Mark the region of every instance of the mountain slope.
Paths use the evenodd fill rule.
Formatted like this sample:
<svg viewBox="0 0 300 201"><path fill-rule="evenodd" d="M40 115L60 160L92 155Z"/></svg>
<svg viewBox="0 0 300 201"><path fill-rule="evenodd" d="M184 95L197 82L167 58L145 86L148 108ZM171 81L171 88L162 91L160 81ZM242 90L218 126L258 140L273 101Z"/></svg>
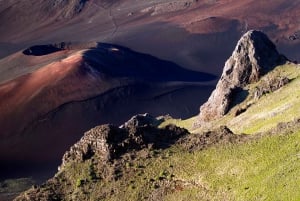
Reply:
<svg viewBox="0 0 300 201"><path fill-rule="evenodd" d="M181 105L182 95L193 96L192 92L199 89L207 92L211 89L203 83L214 80L215 76L209 74L187 70L174 63L156 58L150 55L139 53L124 47L104 43L86 44L61 44L34 46L10 56L0 61L1 68L0 101L0 160L7 164L11 161L23 164L52 163L52 168L56 166L61 156L69 146L78 140L84 131L101 123L111 122L118 124L136 113L144 112L152 108L154 114L170 113L176 115L190 115L197 105L191 101L185 105L174 109L168 104L172 101L174 105ZM13 168L8 165L8 170L3 166L1 177L7 177ZM52 143L56 143L56 149L49 153ZM116 108L115 112L111 112L111 108Z"/></svg>
<svg viewBox="0 0 300 201"><path fill-rule="evenodd" d="M183 121L164 118L153 118L148 115L138 115L119 128L104 125L93 129L86 133L84 137L64 155L63 162L57 174L44 184L36 188L32 188L19 196L16 200L32 200L49 199L68 200L77 199L81 200L92 199L115 200L119 199L132 200L256 200L262 199L267 200L298 200L300 195L297 189L300 182L294 179L300 177L299 164L300 111L296 110L300 98L292 92L297 91L300 71L298 65L288 62L284 65L277 66L263 75L258 81L242 86L249 92L247 97L241 100L224 115L197 129L193 135L184 130L170 125L166 126L170 121L179 125L190 125L189 130L193 129L189 122L196 118ZM248 128L252 128L250 135L239 134L246 132ZM239 99L241 94L236 94L235 98ZM164 126L156 127L163 121ZM257 127L258 122L264 127ZM118 130L109 135L110 131ZM158 141L148 139L161 139Z"/></svg>

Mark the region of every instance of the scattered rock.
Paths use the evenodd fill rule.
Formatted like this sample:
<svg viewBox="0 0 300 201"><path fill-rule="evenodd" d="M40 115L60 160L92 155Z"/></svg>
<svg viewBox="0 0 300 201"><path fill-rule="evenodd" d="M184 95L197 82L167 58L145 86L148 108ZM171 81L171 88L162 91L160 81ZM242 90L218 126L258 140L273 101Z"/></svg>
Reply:
<svg viewBox="0 0 300 201"><path fill-rule="evenodd" d="M230 109L231 104L234 100L236 92L243 88L247 85L258 81L261 76L273 69L277 65L285 63L287 59L278 53L275 46L263 32L253 30L246 33L239 41L231 57L227 60L221 77L215 89L206 103L201 106L200 113L195 126L198 127L203 123L207 122L216 118L219 118L226 114Z"/></svg>
<svg viewBox="0 0 300 201"><path fill-rule="evenodd" d="M101 125L103 126L98 126L85 133L81 140L71 147L69 151L64 154L62 162L62 167L66 165L68 162L75 161L82 162L93 157L95 155L99 156L100 159L107 161L112 158L112 154L116 152L115 148L117 148L119 142L123 141L127 134L124 130L118 128L112 125Z"/></svg>
<svg viewBox="0 0 300 201"><path fill-rule="evenodd" d="M209 131L203 133L197 134L188 135L181 139L180 139L179 143L186 149L190 151L202 150L210 146L218 144L232 143L246 140L248 136L244 135L238 135L233 133L229 128L225 126L221 126L221 127L215 130Z"/></svg>
<svg viewBox="0 0 300 201"><path fill-rule="evenodd" d="M245 105L247 106L240 107L235 110L237 111L234 111L234 115L235 117L247 111L247 109L251 106L249 105Z"/></svg>
<svg viewBox="0 0 300 201"><path fill-rule="evenodd" d="M300 39L300 30L297 31L293 34L289 36L289 40L293 41L296 40Z"/></svg>
<svg viewBox="0 0 300 201"><path fill-rule="evenodd" d="M88 0L56 0L52 2L52 6L54 10L55 9L59 8L59 9L63 8L63 12L62 12L60 17L63 18L71 18L76 15L80 13L83 9L85 5Z"/></svg>
<svg viewBox="0 0 300 201"><path fill-rule="evenodd" d="M261 136L270 135L287 134L295 133L295 131L300 129L300 119L298 118L292 121L288 122L281 122L277 124L277 126L271 129L266 132L259 133L254 136Z"/></svg>
<svg viewBox="0 0 300 201"><path fill-rule="evenodd" d="M169 13L171 12L175 12L181 10L186 9L190 7L195 3L198 1L192 0L188 0L184 1L176 1L164 3L161 3L144 9L140 11L143 13L146 13L151 12L151 14L152 16Z"/></svg>
<svg viewBox="0 0 300 201"><path fill-rule="evenodd" d="M272 78L266 77L266 78L262 80L262 84L261 84L255 88L254 97L255 100L257 100L262 96L269 93L273 92L279 89L290 82L289 78L288 78L284 76L278 76L274 77L270 77Z"/></svg>

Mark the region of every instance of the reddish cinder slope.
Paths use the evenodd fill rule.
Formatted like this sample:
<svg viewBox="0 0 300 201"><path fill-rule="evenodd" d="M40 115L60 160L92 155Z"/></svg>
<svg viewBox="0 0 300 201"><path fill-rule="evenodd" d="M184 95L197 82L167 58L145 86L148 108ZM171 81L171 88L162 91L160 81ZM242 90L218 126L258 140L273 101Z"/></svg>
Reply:
<svg viewBox="0 0 300 201"><path fill-rule="evenodd" d="M1 98L0 103L0 119L1 137L8 136L13 133L20 133L30 121L32 121L40 116L45 114L62 104L71 101L76 101L85 99L96 95L102 93L108 89L116 87L120 81L116 82L116 81L109 80L109 84L106 84L106 80L104 79L94 71L83 60L81 53L76 53L63 60L49 64L29 74L24 75L6 83L0 85L0 94ZM18 126L14 125L18 122Z"/></svg>
<svg viewBox="0 0 300 201"><path fill-rule="evenodd" d="M61 50L41 56L25 55L25 53L40 54L46 51L49 46L36 46L31 48L23 54L17 53L0 61L4 68L2 69L6 76L2 77L0 88L0 160L17 160L26 159L34 161L51 159L56 160L73 142L79 138L83 131L102 122L118 122L141 111L156 110L154 114L161 114L180 111L190 113L189 104L176 108L164 107L160 105L167 99L175 104L181 103L181 99L172 98L169 94L176 94L178 90L186 94L185 90L190 86L203 87L205 82L213 81L216 77L210 74L186 70L171 62L158 59L150 55L142 54L120 46L100 43L88 49L78 50ZM55 141L55 150L49 151ZM140 105L137 105L138 99Z"/></svg>
<svg viewBox="0 0 300 201"><path fill-rule="evenodd" d="M206 1L199 1L199 3L183 14L184 17L180 16L176 16L169 19L171 21L180 24L192 33L211 33L215 31L220 31L221 26L222 28L228 27L228 21L219 19L238 20L240 23L242 30L257 29L263 29L269 33L271 33L280 38L288 35L299 29L298 23L296 19L300 17L299 9L300 7L300 2L290 0L286 1L281 0L267 1L243 0L244 1L223 0L219 0L214 3Z"/></svg>

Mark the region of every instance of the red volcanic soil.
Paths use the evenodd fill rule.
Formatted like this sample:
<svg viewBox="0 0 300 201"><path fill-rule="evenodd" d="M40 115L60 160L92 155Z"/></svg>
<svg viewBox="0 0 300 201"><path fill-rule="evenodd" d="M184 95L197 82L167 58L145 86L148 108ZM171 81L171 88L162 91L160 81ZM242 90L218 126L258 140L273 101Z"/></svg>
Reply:
<svg viewBox="0 0 300 201"><path fill-rule="evenodd" d="M64 103L70 101L76 101L83 97L89 97L98 94L108 89L103 80L100 80L103 82L101 86L94 87L101 78L98 76L94 76L91 72L90 74L81 72L81 68L89 68L84 65L82 57L80 54L74 54L63 60L49 64L29 74L24 75L15 79L0 85L0 97L1 95L0 105L1 117L0 115L1 129L1 137L8 136L13 133L18 132L16 133L22 132L19 130L15 131L15 129L24 129L24 126L37 117L46 113ZM109 87L115 87L114 82L110 81ZM19 126L15 127L15 122L19 122Z"/></svg>
<svg viewBox="0 0 300 201"><path fill-rule="evenodd" d="M44 139L38 138L35 141L34 136L38 136L41 134L33 135L33 133L25 134L26 129L36 122L45 120L43 117L51 111L68 102L82 100L102 93L114 87L119 86L121 80L106 80L89 70L89 66L83 62L83 58L81 54L75 53L64 59L44 66L30 73L19 77L0 85L0 133L1 141L0 156L1 160L5 159L26 160L34 158L35 155L39 155L39 159L47 160L48 157L45 151L50 149L53 145L49 146L40 147L43 141L53 141L53 135L51 135L51 129L45 128L39 132L45 133ZM37 154L44 149L44 156ZM56 140L60 140L60 136L55 136ZM36 146L42 148L36 150Z"/></svg>

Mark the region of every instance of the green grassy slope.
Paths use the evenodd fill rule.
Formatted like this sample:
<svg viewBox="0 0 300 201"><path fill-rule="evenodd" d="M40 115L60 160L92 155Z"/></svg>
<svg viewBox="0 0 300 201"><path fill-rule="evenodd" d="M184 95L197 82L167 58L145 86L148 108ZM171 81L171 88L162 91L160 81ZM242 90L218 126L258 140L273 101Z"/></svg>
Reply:
<svg viewBox="0 0 300 201"><path fill-rule="evenodd" d="M300 117L300 91L298 90L300 85L300 71L299 66L291 64L278 67L267 75L258 83L254 85L250 86L250 90L257 86L262 85L265 80L271 79L275 77L284 76L290 78L290 83L275 91L267 94L263 96L258 100L244 113L228 121L228 126L238 133L244 133L251 134L265 131L275 126L280 122L287 122L291 121Z"/></svg>
<svg viewBox="0 0 300 201"><path fill-rule="evenodd" d="M244 89L248 91L248 97L242 102L233 107L227 115L209 124L195 130L193 124L197 117L185 120L169 119L159 126L163 127L170 123L186 128L195 133L225 125L236 133L244 133L249 134L245 140L234 143L220 143L204 149L187 149L185 145L179 142L165 149L157 149L147 148L131 153L124 154L121 159L110 164L105 164L106 168L98 169L94 162L98 160L93 158L83 162L71 163L56 175L57 176L37 192L43 194L54 194L53 200L63 198L62 200L168 200L190 200L242 200L300 200L300 118L300 102L299 98L300 72L299 66L292 64L288 64L283 66L279 66L273 71L266 75L257 83L251 85ZM265 94L258 98L254 99L255 89L266 86L273 78L284 77L289 78L290 82L277 90ZM241 108L247 108L243 112L237 115L236 111ZM29 195L33 191L28 191L24 196ZM61 189L54 193L53 189ZM197 136L199 134L189 134Z"/></svg>
<svg viewBox="0 0 300 201"><path fill-rule="evenodd" d="M300 166L300 132L299 131L288 135L280 135L264 137L259 140L254 140L245 144L242 144L217 147L213 147L203 151L191 154L187 153L181 153L172 158L171 162L174 166L176 178L185 180L189 182L198 184L173 193L166 197L170 200L199 200L199 198L210 200L300 200L300 194L298 190L300 183Z"/></svg>
<svg viewBox="0 0 300 201"><path fill-rule="evenodd" d="M172 159L176 161L176 172L174 173L178 178L182 178L194 183L199 183L205 187L202 191L196 186L190 188L186 188L182 191L166 196L171 200L196 200L200 198L210 200L300 200L300 194L298 190L300 174L300 133L296 125L291 127L288 131L277 129L272 136L268 135L258 139L250 141L244 144L232 144L228 146L215 147L202 151L191 154L182 152ZM249 93L248 98L244 101L236 106L223 118L210 123L202 128L194 130L192 124L197 117L185 120L177 120L171 119L163 124L173 123L179 126L187 128L192 132L200 132L209 128L223 125L227 126L236 133L254 134L259 132L264 133L273 129L281 122L290 122L300 118L300 91L298 90L300 85L300 72L299 65L290 64L279 66L273 71L263 77L261 81L255 84L251 85L246 89ZM267 81L280 76L289 78L291 82L276 91L265 94L257 100L253 100L253 92L255 88L264 85ZM250 105L245 112L237 116L233 115L237 108L245 107L246 105Z"/></svg>
<svg viewBox="0 0 300 201"><path fill-rule="evenodd" d="M63 189L62 192L68 196L64 200L133 200L191 200L242 200L300 200L300 194L299 190L300 180L300 158L300 130L294 132L263 136L260 138L250 139L246 142L235 144L223 144L211 147L204 150L191 152L183 148L179 145L175 145L165 150L156 150L152 152L149 157L142 157L143 152L137 153L137 158L121 164L120 174L117 179L93 179L91 172L92 160L81 163L72 164L56 177L60 182L59 188ZM111 174L106 172L96 174ZM53 188L48 186L45 190ZM112 168L111 173L115 170Z"/></svg>

